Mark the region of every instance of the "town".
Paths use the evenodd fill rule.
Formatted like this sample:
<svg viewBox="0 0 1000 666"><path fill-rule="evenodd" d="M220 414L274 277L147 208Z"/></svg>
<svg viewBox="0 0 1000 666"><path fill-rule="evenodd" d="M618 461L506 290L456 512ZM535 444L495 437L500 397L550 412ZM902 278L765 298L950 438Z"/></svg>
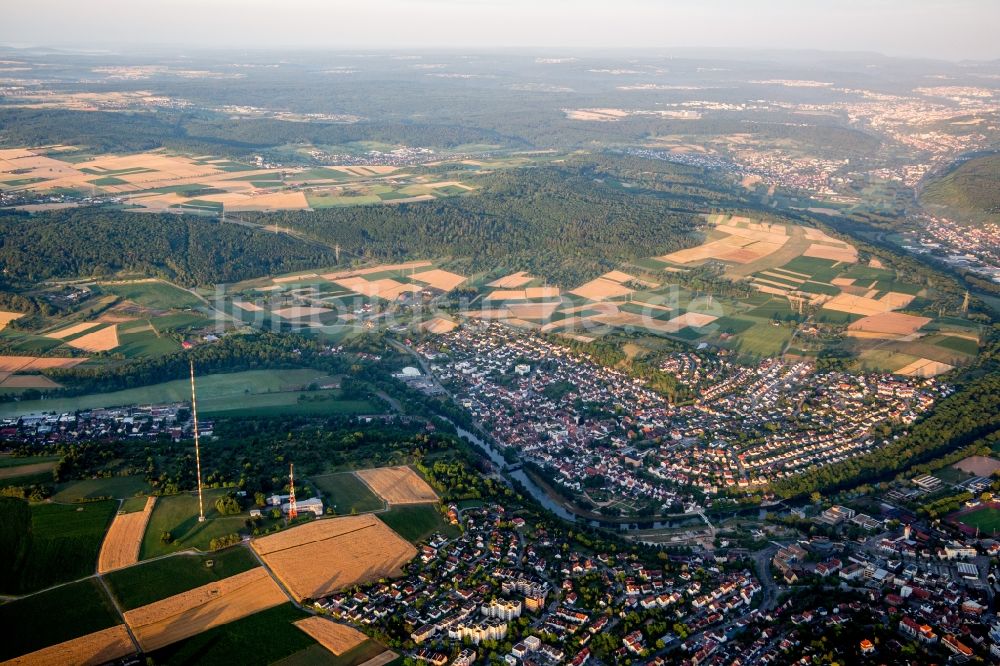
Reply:
<svg viewBox="0 0 1000 666"><path fill-rule="evenodd" d="M493 323L466 326L460 333L450 333L416 347L443 384L501 446L516 450L518 459L542 472L554 484L569 492L583 507L598 508L604 515L654 515L684 512L689 505L712 506L713 499L734 491L750 492L806 469L846 460L880 447L951 390L932 379L820 372L807 362L770 359L753 368L704 351L672 353L662 363L661 370L675 375L697 397L674 405L640 380L597 364L555 342Z"/></svg>

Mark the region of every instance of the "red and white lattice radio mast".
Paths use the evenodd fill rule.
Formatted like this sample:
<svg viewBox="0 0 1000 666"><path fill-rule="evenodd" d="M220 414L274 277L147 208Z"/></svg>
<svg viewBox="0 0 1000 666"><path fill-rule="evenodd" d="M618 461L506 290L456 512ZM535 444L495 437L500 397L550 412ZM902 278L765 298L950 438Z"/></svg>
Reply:
<svg viewBox="0 0 1000 666"><path fill-rule="evenodd" d="M191 396L194 433L194 440L196 452L196 464L198 493L199 513L199 522L205 522L205 516L203 506L202 481L200 458L199 428L198 421L194 370L193 359L189 359L190 365Z"/></svg>
<svg viewBox="0 0 1000 666"><path fill-rule="evenodd" d="M295 495L294 480L294 464L290 464L290 486L289 509L288 516L290 520L294 520L297 516L297 507Z"/></svg>

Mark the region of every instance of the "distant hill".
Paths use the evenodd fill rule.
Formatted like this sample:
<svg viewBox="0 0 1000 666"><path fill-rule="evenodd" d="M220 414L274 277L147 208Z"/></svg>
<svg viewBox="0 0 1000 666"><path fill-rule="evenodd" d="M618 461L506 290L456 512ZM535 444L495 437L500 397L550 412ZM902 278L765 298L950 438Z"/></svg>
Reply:
<svg viewBox="0 0 1000 666"><path fill-rule="evenodd" d="M977 224L985 222L1000 222L1000 153L968 160L941 177L936 178L927 184L921 195L921 202L932 210L939 209L956 222Z"/></svg>

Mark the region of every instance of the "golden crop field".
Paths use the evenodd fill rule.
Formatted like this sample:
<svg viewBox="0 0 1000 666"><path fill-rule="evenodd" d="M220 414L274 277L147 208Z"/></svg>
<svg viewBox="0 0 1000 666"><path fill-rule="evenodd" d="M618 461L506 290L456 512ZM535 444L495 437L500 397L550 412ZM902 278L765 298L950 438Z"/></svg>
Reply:
<svg viewBox="0 0 1000 666"><path fill-rule="evenodd" d="M161 600L124 613L124 617L143 650L150 651L184 639L220 625L234 621L288 601L287 597L262 566Z"/></svg>
<svg viewBox="0 0 1000 666"><path fill-rule="evenodd" d="M364 643L369 638L364 634L349 626L335 622L319 616L314 616L294 622L296 626L314 639L333 654L339 656Z"/></svg>
<svg viewBox="0 0 1000 666"><path fill-rule="evenodd" d="M411 468L404 466L360 470L355 473L378 495L384 499L390 504L404 504L437 502L439 498L432 488L418 475Z"/></svg>
<svg viewBox="0 0 1000 666"><path fill-rule="evenodd" d="M124 624L116 626L48 647L4 662L4 666L50 666L55 665L98 666L135 653L135 647ZM54 617L51 621L57 621Z"/></svg>
<svg viewBox="0 0 1000 666"><path fill-rule="evenodd" d="M364 515L318 520L252 540L252 546L297 600L319 598L356 584L399 575L402 566L416 555L416 549L375 516L368 514Z"/></svg>
<svg viewBox="0 0 1000 666"><path fill-rule="evenodd" d="M112 570L138 563L139 552L145 531L156 500L156 496L149 496L146 501L143 511L116 515L106 535L100 551L98 563L98 573L102 574Z"/></svg>

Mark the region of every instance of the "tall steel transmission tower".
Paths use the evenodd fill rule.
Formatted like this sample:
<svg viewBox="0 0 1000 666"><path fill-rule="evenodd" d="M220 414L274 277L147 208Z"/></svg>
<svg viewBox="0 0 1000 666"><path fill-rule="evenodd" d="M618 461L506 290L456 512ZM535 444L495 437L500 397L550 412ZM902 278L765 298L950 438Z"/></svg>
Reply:
<svg viewBox="0 0 1000 666"><path fill-rule="evenodd" d="M290 520L294 520L297 516L297 506L295 494L294 479L294 464L290 464L290 486L289 509L288 516Z"/></svg>
<svg viewBox="0 0 1000 666"><path fill-rule="evenodd" d="M199 522L205 522L205 517L203 503L203 499L202 478L200 462L200 437L197 413L197 409L194 368L193 359L190 359L190 374L192 405L192 410L196 456L197 485L198 489L199 517Z"/></svg>

